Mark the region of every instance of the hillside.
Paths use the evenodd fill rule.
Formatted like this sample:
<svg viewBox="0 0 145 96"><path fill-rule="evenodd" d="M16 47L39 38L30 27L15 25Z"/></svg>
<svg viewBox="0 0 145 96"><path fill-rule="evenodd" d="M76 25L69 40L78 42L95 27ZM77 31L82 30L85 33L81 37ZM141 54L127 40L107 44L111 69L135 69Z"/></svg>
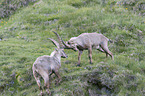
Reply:
<svg viewBox="0 0 145 96"><path fill-rule="evenodd" d="M81 57L81 67L76 67L78 54L79 53L71 50L65 49L65 54L66 52L69 58L62 58L62 65L60 70L60 74L62 78L62 82L57 86L55 84L55 77L53 74L51 81L51 88L52 96L100 96L104 95L111 96L141 96L145 95L145 27L145 0L41 0L43 1L35 0L21 0L26 2L26 6L20 6L14 10L11 14L4 15L0 14L0 96L37 96L40 92L32 73L32 66L37 57L44 55L49 55L56 47L47 39L50 38L57 39L52 31L58 32L65 42L72 37L80 35L82 33L88 32L89 33L94 32L101 33L105 36L112 40L115 43L109 43L109 48L115 57L113 62L109 56L107 59L105 54L100 52L97 50L93 50L92 59L93 57L93 64L89 64L88 51L84 51ZM16 2L10 2L9 5L1 5L4 0L0 1L0 10L3 10L0 12L7 12L7 7L1 8L1 6L20 5Z"/></svg>

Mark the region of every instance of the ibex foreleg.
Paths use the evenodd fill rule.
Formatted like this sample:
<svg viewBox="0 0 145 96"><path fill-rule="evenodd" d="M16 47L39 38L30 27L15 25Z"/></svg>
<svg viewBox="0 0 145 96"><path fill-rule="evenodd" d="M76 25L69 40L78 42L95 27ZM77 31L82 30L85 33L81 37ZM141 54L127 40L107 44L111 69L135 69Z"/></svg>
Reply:
<svg viewBox="0 0 145 96"><path fill-rule="evenodd" d="M88 47L88 55L90 62L91 65L92 63L92 49L91 45L89 49Z"/></svg>
<svg viewBox="0 0 145 96"><path fill-rule="evenodd" d="M58 78L56 85L59 85L57 84L61 82L61 77L58 71L53 72L55 73L55 74Z"/></svg>
<svg viewBox="0 0 145 96"><path fill-rule="evenodd" d="M83 53L83 50L79 50L78 55L78 62L77 66L81 66L80 65L81 54Z"/></svg>

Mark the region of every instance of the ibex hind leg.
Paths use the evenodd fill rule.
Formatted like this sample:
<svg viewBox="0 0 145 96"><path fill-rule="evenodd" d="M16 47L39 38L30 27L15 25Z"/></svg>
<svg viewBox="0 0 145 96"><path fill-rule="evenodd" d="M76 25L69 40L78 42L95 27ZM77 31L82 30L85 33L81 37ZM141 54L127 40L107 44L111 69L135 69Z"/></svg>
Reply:
<svg viewBox="0 0 145 96"><path fill-rule="evenodd" d="M99 46L98 46L95 48L101 52L105 52L104 53L106 52Z"/></svg>
<svg viewBox="0 0 145 96"><path fill-rule="evenodd" d="M49 77L48 72L47 74L44 70L42 77L44 80L44 89L46 89L47 94L50 96L51 92L49 90L50 85L49 82Z"/></svg>
<svg viewBox="0 0 145 96"><path fill-rule="evenodd" d="M46 79L44 82L45 82L45 85L44 85L46 88L45 88L48 95L50 96L51 95L51 92L49 91L50 84L49 84L49 78ZM49 77L49 76L48 76Z"/></svg>
<svg viewBox="0 0 145 96"><path fill-rule="evenodd" d="M33 74L39 88L41 92L40 93L41 96L43 96L43 91L42 93L43 87L42 89L40 80L41 76L35 71L33 71Z"/></svg>
<svg viewBox="0 0 145 96"><path fill-rule="evenodd" d="M101 52L106 53L106 58L107 58L109 54L104 51L100 46L98 46L95 48Z"/></svg>
<svg viewBox="0 0 145 96"><path fill-rule="evenodd" d="M109 54L112 59L113 60L114 60L113 53L112 55L111 51L109 51L107 44L106 42L105 44L101 44L102 49L106 52L106 58L108 55Z"/></svg>

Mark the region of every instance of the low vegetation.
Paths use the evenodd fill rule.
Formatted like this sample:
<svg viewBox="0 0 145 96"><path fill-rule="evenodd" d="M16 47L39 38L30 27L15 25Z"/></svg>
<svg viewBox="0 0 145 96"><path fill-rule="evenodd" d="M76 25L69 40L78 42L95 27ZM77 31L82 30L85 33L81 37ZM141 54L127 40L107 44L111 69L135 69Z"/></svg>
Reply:
<svg viewBox="0 0 145 96"><path fill-rule="evenodd" d="M44 55L49 55L56 48L47 38L52 38L57 39L52 31L58 32L65 41L70 39L72 37L80 35L82 33L87 32L89 33L94 32L101 33L105 36L114 41L114 43L109 43L109 48L115 57L113 62L110 57L106 58L105 54L100 52L96 50L93 50L92 58L93 60L93 64L89 64L88 57L87 58L88 52L85 50L81 57L81 66L77 68L77 57L78 53L71 50L66 49L65 52L69 57L65 59L62 59L61 63L60 74L62 78L62 82L57 86L55 84L55 76L52 75L51 81L51 85L50 90L53 96L94 96L101 95L136 96L141 96L145 95L145 38L145 4L144 0L43 0L41 1L37 0L37 2L31 2L26 6L18 8L8 15L1 15L0 22L0 96L37 96L40 92L40 91L32 74L32 66L37 57ZM36 1L34 0L20 0L23 1ZM0 10L3 10L1 6L4 6L0 4Z"/></svg>

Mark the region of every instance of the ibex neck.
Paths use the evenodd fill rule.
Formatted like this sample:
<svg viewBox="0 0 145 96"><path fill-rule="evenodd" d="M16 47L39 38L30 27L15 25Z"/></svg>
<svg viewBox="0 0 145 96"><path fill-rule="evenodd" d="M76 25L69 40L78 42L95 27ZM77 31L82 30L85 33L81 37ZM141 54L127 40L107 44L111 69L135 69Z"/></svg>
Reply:
<svg viewBox="0 0 145 96"><path fill-rule="evenodd" d="M56 59L59 64L61 64L61 57L60 53L61 52L53 51L50 56Z"/></svg>

